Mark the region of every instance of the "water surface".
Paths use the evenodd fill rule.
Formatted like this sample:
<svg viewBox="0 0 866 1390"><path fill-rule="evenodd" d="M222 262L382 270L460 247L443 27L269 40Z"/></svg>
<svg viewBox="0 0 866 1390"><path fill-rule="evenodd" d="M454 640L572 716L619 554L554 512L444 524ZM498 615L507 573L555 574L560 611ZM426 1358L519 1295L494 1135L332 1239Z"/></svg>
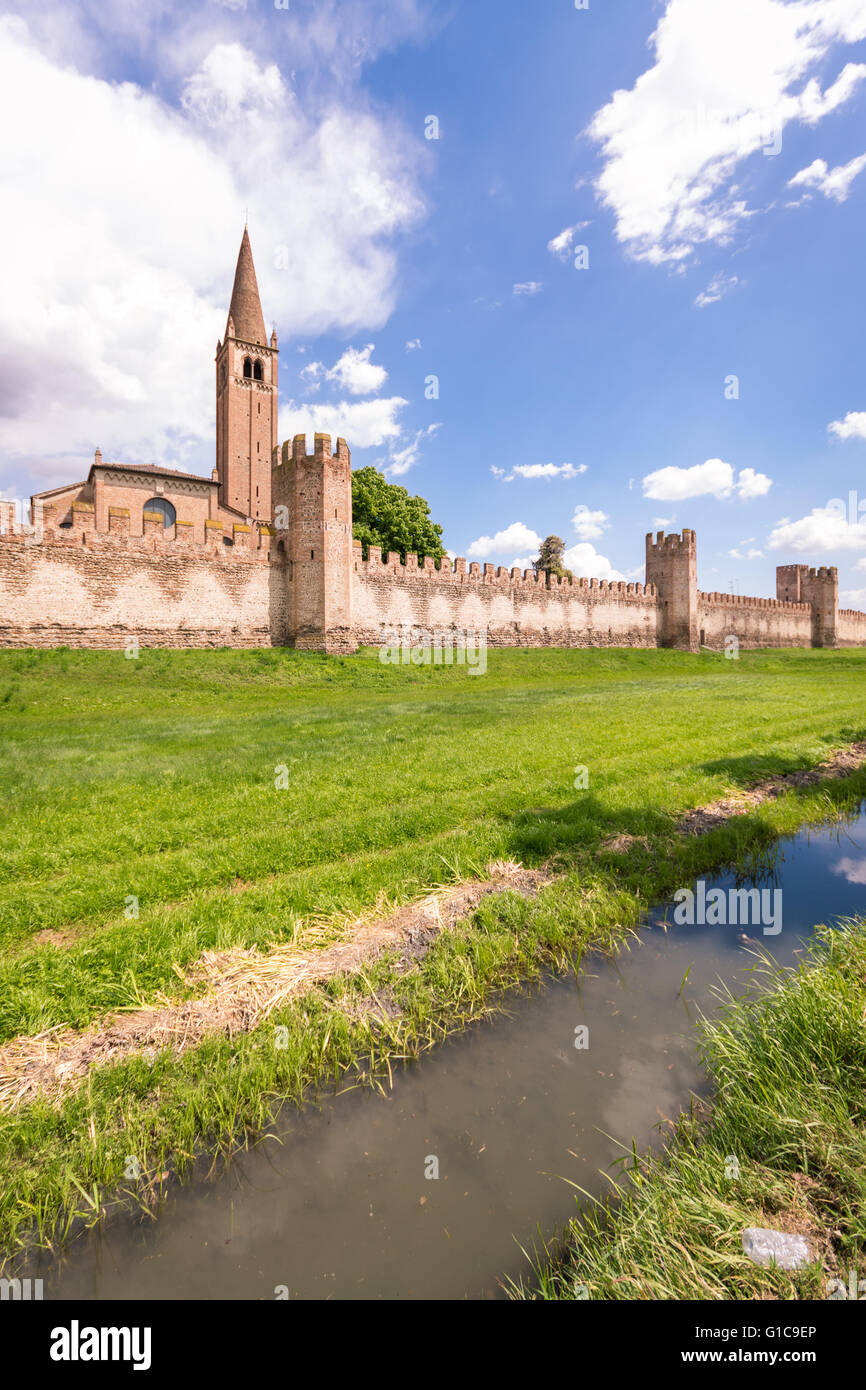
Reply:
<svg viewBox="0 0 866 1390"><path fill-rule="evenodd" d="M662 908L634 944L611 962L587 957L581 977L547 978L541 987L508 998L508 1014L483 1022L395 1072L387 1095L358 1088L287 1114L257 1149L237 1157L218 1179L173 1189L153 1222L126 1216L77 1240L66 1257L29 1272L44 1277L46 1298L149 1299L273 1299L279 1287L302 1299L494 1298L503 1296L501 1280L529 1273L524 1253L542 1236L548 1239L574 1212L575 1184L597 1195L610 1186L603 1175L635 1138L640 1149L659 1145L667 1123L708 1087L696 1059L694 1026L699 1010L711 1011L720 980L739 992L748 987L754 960L737 927L661 927ZM783 890L783 927L779 936L763 937L759 928L746 930L783 965L795 963L815 923L866 912L866 815L845 824L805 831L778 846L775 884ZM575 1049L576 1028L589 1028L589 1049ZM767 887L767 877L738 879L738 885ZM726 874L706 882L727 889L736 879Z"/></svg>

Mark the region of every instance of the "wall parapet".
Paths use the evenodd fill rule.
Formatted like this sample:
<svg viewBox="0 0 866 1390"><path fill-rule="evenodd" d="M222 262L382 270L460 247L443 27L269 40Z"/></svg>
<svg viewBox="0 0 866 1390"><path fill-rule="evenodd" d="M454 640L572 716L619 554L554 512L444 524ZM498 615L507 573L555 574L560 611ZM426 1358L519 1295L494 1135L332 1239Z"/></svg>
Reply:
<svg viewBox="0 0 866 1390"><path fill-rule="evenodd" d="M710 592L698 591L698 602L705 605L719 605L741 607L749 607L757 609L771 609L776 611L811 612L811 605L807 602L798 602L733 594L716 591Z"/></svg>
<svg viewBox="0 0 866 1390"><path fill-rule="evenodd" d="M438 565L430 556L419 562L416 552L407 552L405 564L398 552L390 552L384 559L380 547L370 545L366 561L362 555L361 542L354 541L354 571L363 578L378 580L392 578L403 583L427 583L437 581L480 588L495 587L556 595L563 598L600 597L644 601L657 598L656 585L622 581L610 581L593 578L559 579L555 576L538 575L534 569L509 568L467 561L464 557L443 557Z"/></svg>
<svg viewBox="0 0 866 1390"><path fill-rule="evenodd" d="M109 531L99 532L86 522L66 528L48 526L0 530L0 547L17 546L28 549L48 548L60 550L78 550L85 546L91 552L125 550L161 556L180 554L186 557L192 554L206 560L218 559L227 564L270 563L270 533L265 529L261 534L249 527L236 527L233 546L221 544L225 533L221 522L205 522L205 540L193 538L194 524L179 517L167 535L159 513L159 525L154 521L150 530L143 535L130 534L128 509L112 507L109 513ZM93 513L84 512L84 516L92 519Z"/></svg>

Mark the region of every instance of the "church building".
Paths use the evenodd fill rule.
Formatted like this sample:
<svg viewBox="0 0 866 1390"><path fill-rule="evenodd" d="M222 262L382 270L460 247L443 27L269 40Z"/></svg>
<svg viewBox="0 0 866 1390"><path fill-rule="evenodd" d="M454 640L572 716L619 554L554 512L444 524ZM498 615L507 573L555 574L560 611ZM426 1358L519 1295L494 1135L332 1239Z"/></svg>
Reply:
<svg viewBox="0 0 866 1390"><path fill-rule="evenodd" d="M92 513L95 533L107 533L121 525L131 537L146 535L160 521L167 538L183 533L189 541L200 544L222 530L225 545L232 545L239 528L253 530L272 519L271 474L273 452L278 443L278 351L276 331L267 338L249 236L245 227L240 247L224 338L216 347L216 464L209 478L164 467L104 460L98 447L86 480L33 494L31 516L50 520L54 527L72 530L81 514Z"/></svg>

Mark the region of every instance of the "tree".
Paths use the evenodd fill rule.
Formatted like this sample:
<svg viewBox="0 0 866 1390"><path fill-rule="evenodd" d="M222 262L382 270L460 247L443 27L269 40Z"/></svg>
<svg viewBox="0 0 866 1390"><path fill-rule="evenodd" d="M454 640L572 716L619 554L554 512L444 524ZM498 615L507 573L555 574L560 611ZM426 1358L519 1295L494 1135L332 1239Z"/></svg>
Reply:
<svg viewBox="0 0 866 1390"><path fill-rule="evenodd" d="M542 543L539 556L533 563L536 574L556 575L560 579L566 578L573 579L573 573L564 566L563 559L565 548L565 542L557 536L553 535L546 538Z"/></svg>
<svg viewBox="0 0 866 1390"><path fill-rule="evenodd" d="M384 556L390 551L399 552L404 562L407 552L416 552L420 560L428 556L437 561L446 553L441 538L443 528L431 521L429 504L421 496L411 496L405 488L388 482L384 476L373 467L365 467L352 473L353 538L361 542L365 559L371 545L380 547Z"/></svg>

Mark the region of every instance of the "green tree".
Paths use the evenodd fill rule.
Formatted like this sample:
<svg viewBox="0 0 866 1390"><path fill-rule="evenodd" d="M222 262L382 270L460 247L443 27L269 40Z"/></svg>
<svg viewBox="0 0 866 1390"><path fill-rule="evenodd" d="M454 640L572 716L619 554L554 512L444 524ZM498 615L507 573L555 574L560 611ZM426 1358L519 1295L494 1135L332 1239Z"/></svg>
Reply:
<svg viewBox="0 0 866 1390"><path fill-rule="evenodd" d="M565 548L565 543L559 536L551 535L542 542L539 555L533 564L536 574L544 573L556 575L559 579L566 578L573 579L573 573L564 566L563 559Z"/></svg>
<svg viewBox="0 0 866 1390"><path fill-rule="evenodd" d="M381 547L384 556L390 551L399 552L404 562L407 552L417 553L420 560L428 556L440 561L445 552L442 542L442 527L431 520L429 503L420 496L411 496L405 488L388 482L384 476L373 467L365 467L352 473L353 538L361 542L365 558L371 545Z"/></svg>

